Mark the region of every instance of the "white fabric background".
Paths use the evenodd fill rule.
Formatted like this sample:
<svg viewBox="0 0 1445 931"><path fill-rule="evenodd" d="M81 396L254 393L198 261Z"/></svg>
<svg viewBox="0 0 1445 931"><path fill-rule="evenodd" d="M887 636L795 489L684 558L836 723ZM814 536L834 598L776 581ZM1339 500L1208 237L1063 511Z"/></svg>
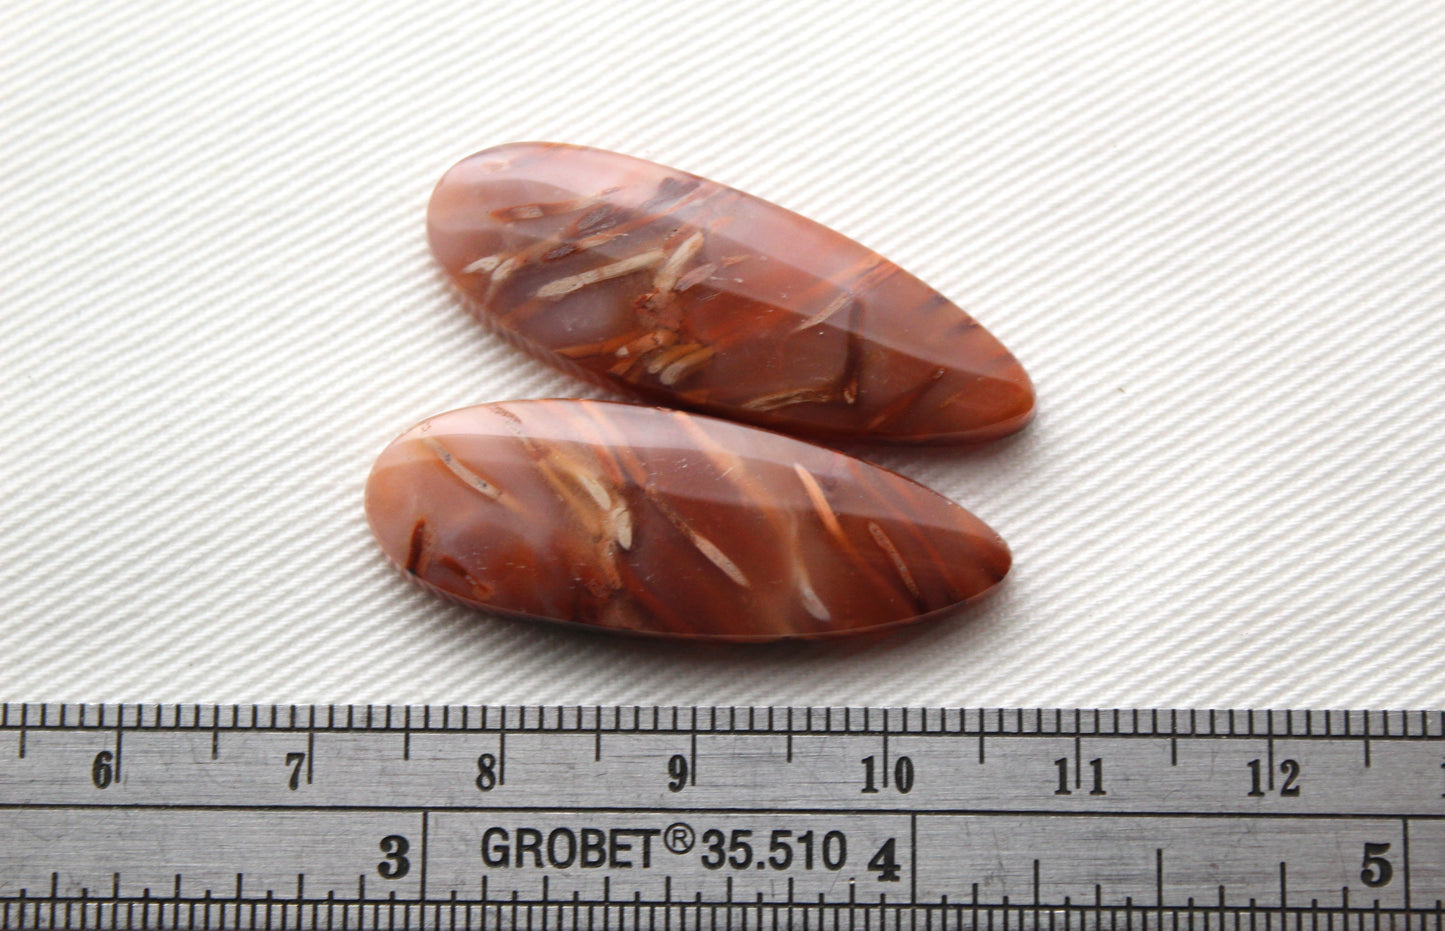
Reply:
<svg viewBox="0 0 1445 931"><path fill-rule="evenodd" d="M0 284L0 698L15 700L582 702L1439 707L1445 700L1445 9L1439 2L1113 2L889 3L418 0L87 2L0 2ZM360 493L371 459L398 431L431 413L486 400L597 393L514 353L463 314L429 261L422 223L430 186L455 159L490 145L525 138L613 147L706 175L794 208L877 248L966 306L1019 355L1039 385L1040 417L1023 436L974 451L868 453L973 508L1013 544L1016 571L999 597L960 618L881 641L721 649L623 639L484 617L417 591L386 565L364 526Z"/></svg>

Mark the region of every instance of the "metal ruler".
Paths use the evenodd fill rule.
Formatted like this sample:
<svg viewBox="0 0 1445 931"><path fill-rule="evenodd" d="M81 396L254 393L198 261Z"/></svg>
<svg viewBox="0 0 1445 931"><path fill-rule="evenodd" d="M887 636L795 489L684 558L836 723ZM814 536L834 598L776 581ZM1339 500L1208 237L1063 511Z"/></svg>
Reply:
<svg viewBox="0 0 1445 931"><path fill-rule="evenodd" d="M1445 919L1445 712L1264 712L807 708L8 705L0 711L0 923L4 928L417 929L1023 929L1443 931Z"/></svg>

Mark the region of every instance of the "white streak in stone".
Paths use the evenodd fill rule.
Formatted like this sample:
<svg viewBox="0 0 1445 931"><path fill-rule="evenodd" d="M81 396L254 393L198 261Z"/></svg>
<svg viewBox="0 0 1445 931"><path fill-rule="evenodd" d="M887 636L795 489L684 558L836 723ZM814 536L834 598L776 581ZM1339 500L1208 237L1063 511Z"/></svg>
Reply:
<svg viewBox="0 0 1445 931"><path fill-rule="evenodd" d="M661 384L668 386L675 385L680 379L708 361L714 354L715 350L711 347L702 347L669 364L661 373L659 377Z"/></svg>
<svg viewBox="0 0 1445 931"><path fill-rule="evenodd" d="M517 257L510 257L500 263L492 274L489 283L485 303L490 303L495 297L499 289L519 264Z"/></svg>
<svg viewBox="0 0 1445 931"><path fill-rule="evenodd" d="M803 485L812 504L828 531L841 541L845 540L843 531L834 511L828 503L821 488L808 470L799 463L794 463L793 468Z"/></svg>
<svg viewBox="0 0 1445 931"><path fill-rule="evenodd" d="M612 498L596 479L582 471L568 467L568 471L593 500L601 510L608 510L613 506Z"/></svg>
<svg viewBox="0 0 1445 931"><path fill-rule="evenodd" d="M704 234L700 231L695 233L675 249L656 273L654 279L656 293L660 296L669 293L677 283L682 267L702 248L704 241Z"/></svg>
<svg viewBox="0 0 1445 931"><path fill-rule="evenodd" d="M804 607L813 618L822 621L831 621L831 614L823 603L813 587L805 569L799 564L798 591Z"/></svg>
<svg viewBox="0 0 1445 931"><path fill-rule="evenodd" d="M689 271L679 279L675 287L676 291L683 292L708 279L716 272L717 266L712 263L705 263Z"/></svg>
<svg viewBox="0 0 1445 931"><path fill-rule="evenodd" d="M867 526L870 534L878 545L886 552L909 591L916 597L921 599L921 593L896 547L891 540L877 523L869 521Z"/></svg>
<svg viewBox="0 0 1445 931"><path fill-rule="evenodd" d="M665 253L661 250L651 250L607 265L574 275L558 279L543 285L536 293L537 298L552 299L559 298L578 290L610 279L620 277L655 265L663 260Z"/></svg>
<svg viewBox="0 0 1445 931"><path fill-rule="evenodd" d="M422 437L421 442L438 457L445 467L461 480L472 488L491 500L498 500L501 496L500 490L462 463L456 460L450 452L434 437Z"/></svg>
<svg viewBox="0 0 1445 931"><path fill-rule="evenodd" d="M497 255L490 255L479 258L463 268L461 272L469 274L479 272L492 273L502 261L502 255Z"/></svg>
<svg viewBox="0 0 1445 931"><path fill-rule="evenodd" d="M838 395L834 392L816 388L805 388L791 390L752 399L743 403L742 408L749 410L768 411L799 404L828 402L836 399Z"/></svg>
<svg viewBox="0 0 1445 931"><path fill-rule="evenodd" d="M676 341L678 334L669 330L653 330L619 348L615 354L620 358L625 358L634 354L645 354L655 349L670 345Z"/></svg>
<svg viewBox="0 0 1445 931"><path fill-rule="evenodd" d="M710 561L728 576L733 582L745 588L750 588L750 583L741 571L718 547L705 537L690 528L684 526L683 529L695 547Z"/></svg>
<svg viewBox="0 0 1445 931"><path fill-rule="evenodd" d="M649 374L656 374L675 360L691 353L695 350L697 344L684 344L682 345L675 345L656 353L647 361L646 370Z"/></svg>
<svg viewBox="0 0 1445 931"><path fill-rule="evenodd" d="M848 305L855 298L851 292L845 291L822 309L800 323L793 329L794 333L803 331L819 325Z"/></svg>
<svg viewBox="0 0 1445 931"><path fill-rule="evenodd" d="M616 506L609 514L609 521L614 539L623 550L631 550L633 538L633 529L631 513L624 502L619 501Z"/></svg>

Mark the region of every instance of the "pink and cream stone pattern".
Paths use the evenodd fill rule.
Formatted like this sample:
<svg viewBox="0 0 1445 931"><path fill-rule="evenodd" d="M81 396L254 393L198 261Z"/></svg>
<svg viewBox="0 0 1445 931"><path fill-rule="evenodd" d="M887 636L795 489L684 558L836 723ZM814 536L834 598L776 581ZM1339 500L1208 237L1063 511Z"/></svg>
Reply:
<svg viewBox="0 0 1445 931"><path fill-rule="evenodd" d="M843 454L788 437L689 413L607 402L538 400L480 405L435 416L410 429L381 453L366 485L366 508L373 531L390 559L428 587L470 605L512 615L643 634L719 640L760 641L845 634L921 620L972 601L998 585L1010 567L1009 549L992 530L963 508L909 479Z"/></svg>
<svg viewBox="0 0 1445 931"><path fill-rule="evenodd" d="M518 143L485 150L453 166L434 190L428 213L429 239L436 256L476 316L542 359L649 402L685 408L819 440L922 444L972 443L1007 435L1029 422L1034 406L1034 390L1022 367L997 339L948 299L887 259L830 229L759 198L681 171L609 151L560 144Z"/></svg>

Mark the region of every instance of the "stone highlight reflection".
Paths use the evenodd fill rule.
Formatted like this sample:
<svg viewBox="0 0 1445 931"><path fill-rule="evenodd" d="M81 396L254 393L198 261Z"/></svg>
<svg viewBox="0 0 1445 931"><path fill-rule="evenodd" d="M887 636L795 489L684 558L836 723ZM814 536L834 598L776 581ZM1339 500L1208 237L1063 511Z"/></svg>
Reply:
<svg viewBox="0 0 1445 931"><path fill-rule="evenodd" d="M366 486L366 510L373 531L389 558L424 585L465 603L508 614L643 634L719 640L758 641L846 634L921 620L972 601L996 586L1010 569L1010 551L994 532L962 507L907 478L837 452L770 432L687 413L608 402L539 400L481 405L438 415L410 429L380 454Z"/></svg>
<svg viewBox="0 0 1445 931"><path fill-rule="evenodd" d="M488 149L460 162L443 177L430 200L428 227L432 250L475 314L539 358L648 401L709 413L815 439L920 444L972 443L1020 430L1033 414L1034 390L1021 365L989 332L941 294L875 252L815 222L738 190L647 161L594 148L520 142Z"/></svg>

